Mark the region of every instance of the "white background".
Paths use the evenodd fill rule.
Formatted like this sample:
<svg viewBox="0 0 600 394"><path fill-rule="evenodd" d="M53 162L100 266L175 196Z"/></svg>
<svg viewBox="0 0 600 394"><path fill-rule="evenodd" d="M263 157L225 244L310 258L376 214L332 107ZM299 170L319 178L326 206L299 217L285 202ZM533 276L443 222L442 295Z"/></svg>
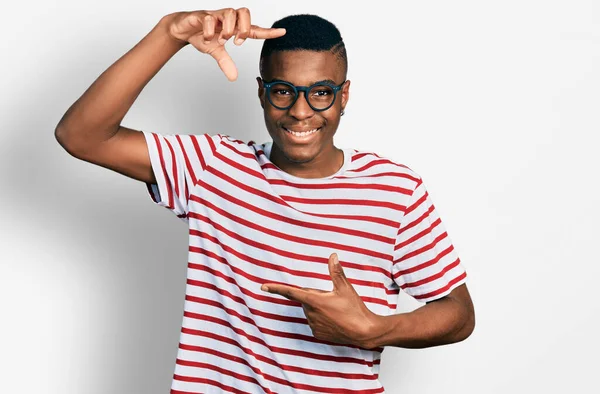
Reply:
<svg viewBox="0 0 600 394"><path fill-rule="evenodd" d="M597 377L600 323L597 291L600 262L595 251L600 215L598 140L600 121L600 1L414 1L410 2L282 1L109 1L99 2L15 2L2 6L0 56L0 392L66 394L167 393L171 382L181 323L187 258L187 227L170 212L151 203L144 184L69 156L54 139L54 128L66 110L101 73L145 36L162 16L175 11L249 6L255 24L268 27L276 20L292 13L314 13L333 21L341 31L348 50L351 97L336 136L336 145L373 151L406 164L422 176L469 275L467 281L476 308L477 326L472 336L459 344L420 350L385 348L380 378L388 393L600 393ZM189 46L176 55L145 88L121 124L128 127L162 133L225 133L244 140L268 141L257 93L258 59L262 42L249 40L241 47L227 44L240 72L238 82L228 82L213 59ZM404 295L401 311L422 305Z"/></svg>

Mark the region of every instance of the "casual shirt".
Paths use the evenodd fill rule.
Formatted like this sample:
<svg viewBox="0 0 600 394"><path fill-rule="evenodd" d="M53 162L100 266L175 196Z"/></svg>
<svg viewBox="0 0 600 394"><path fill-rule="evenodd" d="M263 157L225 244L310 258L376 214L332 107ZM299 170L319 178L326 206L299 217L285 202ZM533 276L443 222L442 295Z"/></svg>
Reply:
<svg viewBox="0 0 600 394"><path fill-rule="evenodd" d="M400 289L422 302L439 299L466 281L466 273L420 176L407 166L369 152L345 148L343 165L335 174L322 178L299 178L279 169L269 158L273 143L244 142L226 135L165 135L144 131L156 183L146 185L154 203L169 209L189 226L189 251L183 320L171 393L381 393L385 391L378 378L383 347L370 349L318 340L313 336L300 303L259 289L262 284L272 282L330 291L333 287L328 268L328 256L336 252L346 276L369 310L380 315L394 315Z"/></svg>

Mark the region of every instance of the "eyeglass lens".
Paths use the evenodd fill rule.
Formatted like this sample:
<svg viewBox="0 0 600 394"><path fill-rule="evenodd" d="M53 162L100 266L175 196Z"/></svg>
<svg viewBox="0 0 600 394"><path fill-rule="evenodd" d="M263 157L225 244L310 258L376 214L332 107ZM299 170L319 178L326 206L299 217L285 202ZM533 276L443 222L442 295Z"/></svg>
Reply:
<svg viewBox="0 0 600 394"><path fill-rule="evenodd" d="M273 105L282 109L290 107L296 98L295 90L289 85L281 83L278 83L271 86L270 93L270 99ZM308 93L306 98L313 107L317 109L323 109L329 107L332 103L334 99L334 91L330 86L324 85L315 85Z"/></svg>

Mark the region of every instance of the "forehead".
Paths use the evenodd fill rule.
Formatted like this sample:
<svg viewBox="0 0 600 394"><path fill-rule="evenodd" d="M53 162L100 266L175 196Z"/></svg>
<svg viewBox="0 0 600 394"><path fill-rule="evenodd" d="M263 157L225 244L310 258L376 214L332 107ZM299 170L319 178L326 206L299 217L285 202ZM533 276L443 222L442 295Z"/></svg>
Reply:
<svg viewBox="0 0 600 394"><path fill-rule="evenodd" d="M340 63L337 57L332 53L328 51L310 51L298 50L296 51L283 51L273 52L267 60L268 64L265 75L269 79L281 79L291 82L296 85L309 85L317 81L330 79L338 83L343 82L343 71Z"/></svg>

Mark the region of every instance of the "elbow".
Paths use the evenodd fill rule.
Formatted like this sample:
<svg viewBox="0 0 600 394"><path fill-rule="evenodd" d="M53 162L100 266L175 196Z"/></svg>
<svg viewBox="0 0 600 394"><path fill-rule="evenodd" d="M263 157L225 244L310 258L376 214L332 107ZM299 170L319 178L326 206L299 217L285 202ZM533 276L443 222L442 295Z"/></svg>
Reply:
<svg viewBox="0 0 600 394"><path fill-rule="evenodd" d="M79 158L80 156L79 152L76 148L68 134L68 131L60 126L60 123L55 129L54 135L56 140L61 147L68 153L75 158Z"/></svg>
<svg viewBox="0 0 600 394"><path fill-rule="evenodd" d="M460 286L455 297L453 299L456 303L457 307L456 312L456 316L459 322L458 324L458 328L455 332L455 337L454 335L455 342L463 341L470 337L474 331L476 323L474 306L466 286Z"/></svg>
<svg viewBox="0 0 600 394"><path fill-rule="evenodd" d="M64 148L65 148L65 138L63 129L60 128L60 125L55 128L54 135L57 142Z"/></svg>
<svg viewBox="0 0 600 394"><path fill-rule="evenodd" d="M73 155L73 151L68 142L68 139L66 135L66 131L58 125L55 129L54 134L56 140L62 148L66 150L69 154Z"/></svg>
<svg viewBox="0 0 600 394"><path fill-rule="evenodd" d="M468 308L468 309L463 316L463 323L460 329L457 333L455 338L455 342L460 342L465 340L470 337L474 330L476 325L475 318L475 314L473 308Z"/></svg>

